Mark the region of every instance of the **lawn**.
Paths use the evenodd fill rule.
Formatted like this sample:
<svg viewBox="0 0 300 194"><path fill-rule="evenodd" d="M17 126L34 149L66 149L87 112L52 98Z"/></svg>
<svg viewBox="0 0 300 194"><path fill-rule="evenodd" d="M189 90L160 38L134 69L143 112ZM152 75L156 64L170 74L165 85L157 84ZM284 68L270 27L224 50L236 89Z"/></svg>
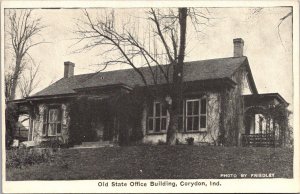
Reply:
<svg viewBox="0 0 300 194"><path fill-rule="evenodd" d="M178 178L183 179L193 179L220 178L220 174L230 173L231 174L275 173L275 178L293 178L293 154L292 149L284 148L256 148L234 147L193 146L184 145L172 146L160 145L158 146L139 146L117 147L111 147L88 149L62 149L56 153L54 162L49 162L27 166L23 168L6 168L7 180L75 180L98 179L174 179Z"/></svg>

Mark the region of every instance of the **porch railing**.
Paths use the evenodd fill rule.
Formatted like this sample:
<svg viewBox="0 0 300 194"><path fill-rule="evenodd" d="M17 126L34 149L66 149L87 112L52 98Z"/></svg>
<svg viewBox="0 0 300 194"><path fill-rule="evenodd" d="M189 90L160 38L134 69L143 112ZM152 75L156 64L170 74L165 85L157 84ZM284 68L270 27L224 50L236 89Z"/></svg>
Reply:
<svg viewBox="0 0 300 194"><path fill-rule="evenodd" d="M242 137L242 145L245 146L262 147L275 147L276 145L275 135L273 134L243 134Z"/></svg>

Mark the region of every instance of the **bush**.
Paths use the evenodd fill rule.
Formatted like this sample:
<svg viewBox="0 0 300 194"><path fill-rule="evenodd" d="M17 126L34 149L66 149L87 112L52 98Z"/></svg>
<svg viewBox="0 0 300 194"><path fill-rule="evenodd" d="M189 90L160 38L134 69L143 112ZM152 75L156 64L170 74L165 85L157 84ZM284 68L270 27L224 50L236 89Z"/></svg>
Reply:
<svg viewBox="0 0 300 194"><path fill-rule="evenodd" d="M54 149L63 148L67 148L71 146L71 145L64 143L61 141L56 139L54 140L44 141L39 144L38 147L43 148L50 148Z"/></svg>
<svg viewBox="0 0 300 194"><path fill-rule="evenodd" d="M192 137L188 137L190 138L186 138L186 141L188 145L193 145L194 143L194 138Z"/></svg>
<svg viewBox="0 0 300 194"><path fill-rule="evenodd" d="M42 163L51 161L53 157L53 153L51 149L44 149L41 148L37 149L15 149L7 150L6 153L6 167L9 168L22 168L30 165Z"/></svg>
<svg viewBox="0 0 300 194"><path fill-rule="evenodd" d="M17 127L16 124L18 120L17 107L16 105L8 103L6 106L5 113L6 131L5 138L6 148L8 149L11 144L12 144L14 136L15 131Z"/></svg>
<svg viewBox="0 0 300 194"><path fill-rule="evenodd" d="M143 137L141 122L143 104L145 96L143 91L134 90L130 94L122 93L118 95L114 95L110 98L105 100L93 98L88 95L79 97L70 103L70 122L69 129L70 127L69 141L71 145L79 144L85 141L98 141L95 129L94 124L100 123L104 124L107 129L103 135L103 141L112 140L117 130L119 134L119 145L128 145L132 142L139 142ZM113 130L115 126L114 124L115 118L118 122L118 127Z"/></svg>
<svg viewBox="0 0 300 194"><path fill-rule="evenodd" d="M70 131L69 136L69 141L70 145L75 145L80 144L85 141L90 141L97 137L96 133L92 128L91 123L92 125L92 110L94 110L96 106L97 107L103 107L99 105L97 105L91 106L91 104L87 97L78 97L77 99L71 102L69 111L70 117L70 122L69 127ZM103 115L98 115L99 119Z"/></svg>

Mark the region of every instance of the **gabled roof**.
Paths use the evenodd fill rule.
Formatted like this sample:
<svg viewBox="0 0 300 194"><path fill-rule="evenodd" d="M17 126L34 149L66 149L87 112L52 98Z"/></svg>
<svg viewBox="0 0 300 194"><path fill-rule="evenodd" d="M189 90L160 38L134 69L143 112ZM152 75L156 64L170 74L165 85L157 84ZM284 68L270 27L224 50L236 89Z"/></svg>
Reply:
<svg viewBox="0 0 300 194"><path fill-rule="evenodd" d="M68 78L62 78L44 89L29 97L40 96L57 95L70 94L74 94L75 92L73 89L77 87L81 84L85 82L85 81L93 76L93 74L84 74L80 75L76 75Z"/></svg>
<svg viewBox="0 0 300 194"><path fill-rule="evenodd" d="M134 69L124 69L126 70L121 70L102 72L88 74L76 75L69 78L63 78L54 83L41 91L31 96L31 97L46 96L69 94L74 94L76 89L90 88L121 84L130 87L141 86L145 86L140 76ZM227 78L231 79L231 77L240 66L245 63L249 66L248 63L247 57L231 57L229 58L222 58L189 62L185 62L184 70L183 75L183 79L185 82L206 80ZM144 74L147 81L149 85L153 84L152 76L148 67L143 67L139 70ZM154 70L156 70L157 81L160 85L166 83L161 72L158 68L153 67ZM256 89L255 84L252 77L252 87ZM166 65L162 67L165 69L168 67Z"/></svg>

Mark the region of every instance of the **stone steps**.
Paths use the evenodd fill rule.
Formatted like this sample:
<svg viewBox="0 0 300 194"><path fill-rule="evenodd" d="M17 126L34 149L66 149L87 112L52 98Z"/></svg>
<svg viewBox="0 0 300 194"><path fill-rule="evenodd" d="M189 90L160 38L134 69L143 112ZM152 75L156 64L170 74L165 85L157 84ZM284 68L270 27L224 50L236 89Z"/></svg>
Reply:
<svg viewBox="0 0 300 194"><path fill-rule="evenodd" d="M116 146L116 144L110 141L99 141L95 142L82 142L82 144L80 145L76 145L72 148L94 148L107 147L111 147Z"/></svg>

